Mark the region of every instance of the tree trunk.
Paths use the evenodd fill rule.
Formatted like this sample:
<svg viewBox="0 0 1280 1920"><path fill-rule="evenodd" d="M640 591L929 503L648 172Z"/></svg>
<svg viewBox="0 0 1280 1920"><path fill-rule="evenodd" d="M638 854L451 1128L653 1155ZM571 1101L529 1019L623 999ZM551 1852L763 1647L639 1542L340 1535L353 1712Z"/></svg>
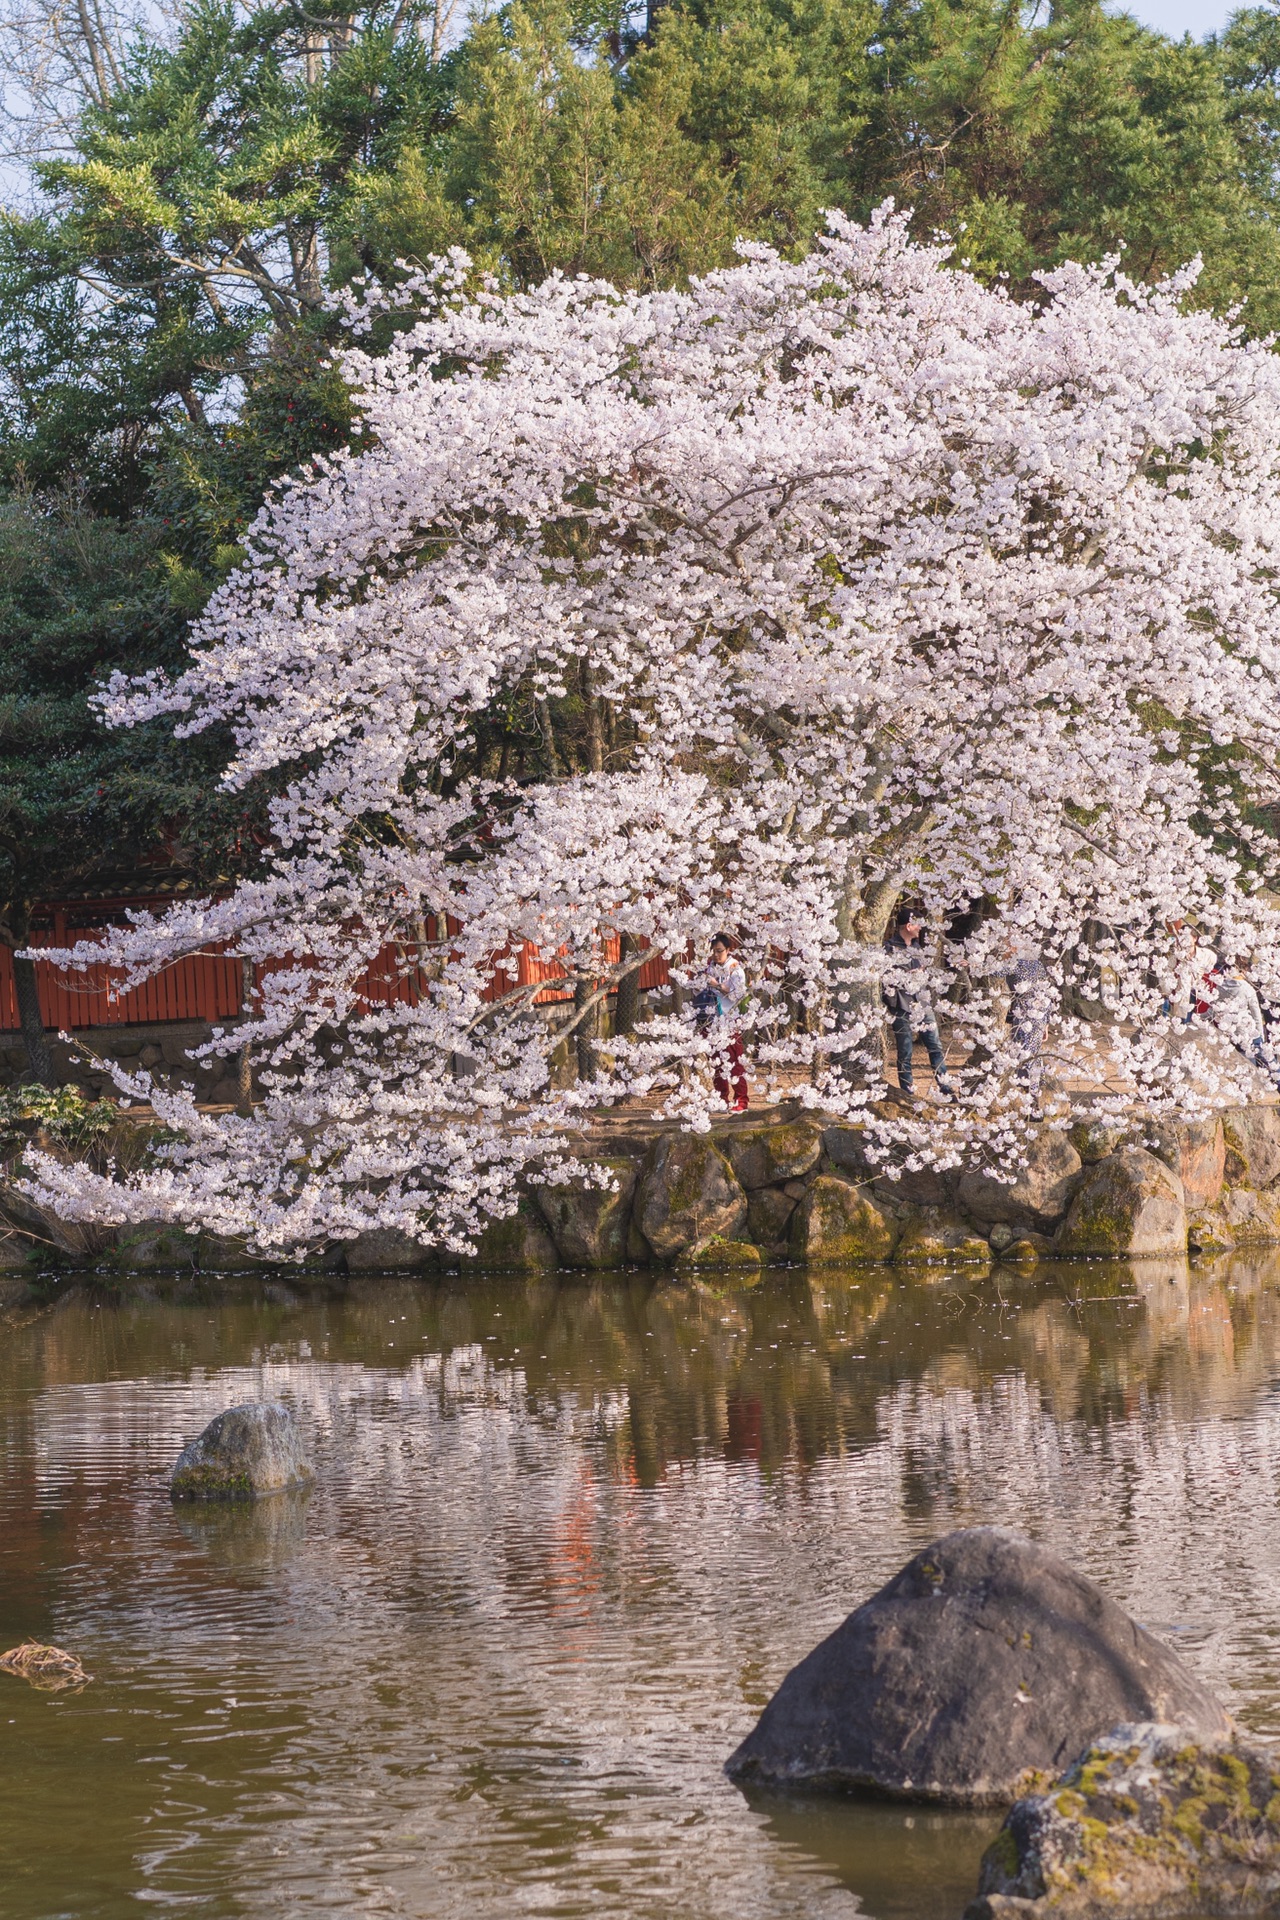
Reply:
<svg viewBox="0 0 1280 1920"><path fill-rule="evenodd" d="M549 703L546 697L535 699L535 709L542 737L545 759L550 777L555 778L561 772L555 735Z"/></svg>
<svg viewBox="0 0 1280 1920"><path fill-rule="evenodd" d="M626 1037L634 1033L637 1022L639 1006L639 970L631 970L619 982L616 995L614 1028L617 1036ZM630 934L622 933L620 940L620 960L624 964L635 957L637 951L636 942Z"/></svg>
<svg viewBox="0 0 1280 1920"><path fill-rule="evenodd" d="M581 1020L575 1031L577 1078L580 1082L595 1079L598 1068L596 1050L593 1044L596 1024L596 1009ZM578 978L574 990L574 1003L575 1013L581 1012L596 990L596 983L589 978Z"/></svg>
<svg viewBox="0 0 1280 1920"><path fill-rule="evenodd" d="M238 1064L238 1113L249 1118L253 1111L252 1058L250 1046L246 1043L239 1049ZM255 985L255 973L253 960L246 956L242 958L242 1017L248 1019L252 1017L252 1003Z"/></svg>
<svg viewBox="0 0 1280 1920"><path fill-rule="evenodd" d="M863 1029L865 1036L861 1046L846 1054L832 1056L830 1071L851 1089L863 1089L876 1084L884 1077L884 1017L878 978L859 980L839 980L833 990L833 1025L837 1034ZM869 951L882 947L890 918L901 892L898 880L883 880L865 888L860 863L854 859L849 865L837 914L837 926L842 938Z"/></svg>
<svg viewBox="0 0 1280 1920"><path fill-rule="evenodd" d="M593 772L602 772L604 764L604 730L601 699L594 690L593 678L589 662L584 658L581 663L581 684L586 722L589 766Z"/></svg>
<svg viewBox="0 0 1280 1920"><path fill-rule="evenodd" d="M21 1032L27 1057L28 1069L32 1080L46 1087L53 1087L56 1083L53 1060L46 1036L39 1000L35 963L14 953L12 959L17 1007Z"/></svg>

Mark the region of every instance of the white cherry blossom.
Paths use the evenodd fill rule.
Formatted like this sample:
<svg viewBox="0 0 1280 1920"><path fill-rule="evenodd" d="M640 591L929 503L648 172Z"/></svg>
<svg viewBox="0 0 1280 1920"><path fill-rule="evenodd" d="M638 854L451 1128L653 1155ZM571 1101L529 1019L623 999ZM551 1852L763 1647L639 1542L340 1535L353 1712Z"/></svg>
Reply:
<svg viewBox="0 0 1280 1920"><path fill-rule="evenodd" d="M171 1217L282 1249L382 1226L458 1245L510 1206L521 1174L560 1178L583 1109L644 1092L682 1124L706 1128L720 1108L706 1071L710 1040L667 997L626 1040L596 1040L593 1077L553 1086L552 1059L646 951L689 978L717 926L738 932L752 996L743 1024L761 1091L775 1075L817 1107L856 1114L881 1094L880 938L897 899L918 899L935 934L981 899L987 922L937 946L935 998L964 981L954 1012L960 1100L943 1116L879 1117L878 1136L926 1158L1011 1154L1032 1114L997 986L1009 936L1043 956L1059 1005L1046 1047L1049 1079L1120 1104L1197 1108L1251 1096L1265 1082L1241 1052L1185 1023L1170 919L1186 917L1248 964L1263 999L1280 993L1280 920L1268 889L1276 853L1259 811L1279 799L1280 358L1184 299L1194 268L1153 290L1128 283L1114 262L1047 275L1039 304L1019 304L907 239L905 219L886 208L864 229L836 216L808 259L790 263L761 245L685 290L644 294L554 276L533 292L503 295L455 254L405 283L389 348L369 344L386 302L347 295L353 345L343 358L368 429L360 445L301 474L263 507L242 565L208 605L181 678L112 685L104 702L114 725L168 713L183 733L226 721L236 741L228 785L265 775L278 789L265 871L227 899L140 917L108 949L127 982L213 940L270 966L250 1025L214 1037L213 1051L253 1047L263 1091L253 1115L208 1115L136 1074L121 1089L152 1101L174 1138L154 1167L125 1177L42 1161L35 1190L77 1218ZM583 664L614 725L603 766L521 785L480 773L472 749L477 718L500 701L553 702L582 685ZM496 960L524 940L563 962L579 997L539 1011L532 986L485 999ZM363 970L388 947L401 954L414 996L390 1008L361 1000ZM448 914L462 931L421 953L423 918Z"/></svg>

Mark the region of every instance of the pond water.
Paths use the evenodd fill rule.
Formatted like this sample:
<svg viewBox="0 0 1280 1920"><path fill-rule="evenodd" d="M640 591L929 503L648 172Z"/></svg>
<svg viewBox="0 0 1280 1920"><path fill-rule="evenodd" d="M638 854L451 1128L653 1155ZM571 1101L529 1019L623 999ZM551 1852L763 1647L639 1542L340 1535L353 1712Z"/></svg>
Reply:
<svg viewBox="0 0 1280 1920"><path fill-rule="evenodd" d="M0 1911L7 1920L115 1920L124 1916L392 1916L431 1920L592 1915L594 1920L958 1919L995 1820L836 1800L747 1800L720 1769L787 1668L924 1543L957 1524L1011 1523L1060 1551L1182 1651L1250 1729L1280 1738L1280 1262L1233 1262L1191 1279L1180 1266L1060 1269L1024 1283L780 1272L747 1290L676 1289L641 1278L352 1283L327 1294L279 1283L197 1283L111 1300L74 1290L45 1315L0 1329L0 1649L30 1634L73 1650L96 1677L80 1694L45 1694L0 1673ZM166 1476L181 1445L228 1403L263 1395L287 1397L303 1414L320 1476L312 1494L200 1519L169 1505Z"/></svg>

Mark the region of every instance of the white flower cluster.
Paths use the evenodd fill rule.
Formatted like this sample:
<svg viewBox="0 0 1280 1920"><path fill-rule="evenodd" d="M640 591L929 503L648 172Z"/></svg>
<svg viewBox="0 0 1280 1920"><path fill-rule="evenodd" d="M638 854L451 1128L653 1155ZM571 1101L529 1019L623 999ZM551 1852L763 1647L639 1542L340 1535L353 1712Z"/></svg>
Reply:
<svg viewBox="0 0 1280 1920"><path fill-rule="evenodd" d="M575 1112L626 1093L660 1093L684 1123L705 1127L719 1104L699 1066L712 1043L670 1003L649 1008L632 1038L594 1039L590 1079L556 1090L550 1056L591 1025L608 987L647 950L684 969L718 926L738 934L752 996L742 1024L758 1072L802 1068L808 1099L848 1113L877 1093L883 1015L875 980L887 914L906 895L952 937L935 945L935 1000L952 981L958 1030L980 1049L936 1151L1009 1145L1021 1113L1003 1004L989 986L1010 951L1041 957L1058 1004L1049 1043L1077 1076L1155 1105L1239 1098L1253 1070L1242 1055L1188 1053L1172 920L1189 917L1248 963L1263 998L1280 991L1280 921L1267 889L1277 844L1264 828L1280 765L1280 357L1182 299L1194 273L1146 290L1107 265L1048 275L1040 305L1020 305L913 243L888 208L863 229L839 218L804 262L744 246L741 264L678 291L641 294L554 276L534 292L503 296L454 255L418 282L389 349L346 354L368 429L362 447L319 464L267 503L244 562L211 602L180 680L112 686L105 704L116 724L169 712L187 732L226 721L238 741L228 783L265 775L278 791L267 871L224 901L139 919L108 951L132 980L213 939L271 965L250 1025L214 1039L215 1050L252 1043L264 1090L253 1116L212 1116L134 1076L121 1087L153 1102L175 1138L158 1165L125 1178L45 1163L37 1187L63 1211L98 1219L166 1215L282 1248L384 1226L456 1245L504 1210L531 1161L556 1175ZM477 770L476 720L500 703L560 701L587 683L612 717L603 765L522 784ZM578 1000L535 1011L533 986L485 1000L496 955L525 940L564 960ZM359 998L362 970L391 943L416 981L409 1003L371 1008ZM423 955L424 916L449 914L463 930ZM351 300L355 338L377 316Z"/></svg>

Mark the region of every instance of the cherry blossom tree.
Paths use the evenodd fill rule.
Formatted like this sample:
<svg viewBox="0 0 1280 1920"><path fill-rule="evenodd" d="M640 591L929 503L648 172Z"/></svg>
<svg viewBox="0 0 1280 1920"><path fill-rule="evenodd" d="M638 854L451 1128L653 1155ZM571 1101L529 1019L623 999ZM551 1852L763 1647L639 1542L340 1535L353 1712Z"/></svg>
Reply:
<svg viewBox="0 0 1280 1920"><path fill-rule="evenodd" d="M380 1225L457 1245L511 1205L520 1175L564 1177L575 1124L602 1102L647 1093L679 1124L706 1128L721 1108L706 1069L718 1044L668 995L609 1033L599 1014L655 954L688 981L717 926L739 936L751 995L742 1019L760 1086L775 1077L818 1107L854 1115L882 1096L882 936L896 901L918 900L933 934L934 1003L949 995L959 1097L944 1114L876 1108L878 1133L945 1160L1009 1147L1038 1108L1000 993L1011 952L1040 956L1054 1005L1046 1063L1060 1118L1081 1087L1159 1109L1247 1098L1260 1082L1246 1054L1184 1025L1190 982L1171 920L1187 918L1250 965L1262 995L1280 994L1280 937L1266 809L1279 798L1280 359L1207 312L1182 310L1195 268L1154 289L1131 284L1112 262L1047 275L1039 304L1020 304L907 238L904 219L887 207L864 229L838 218L803 262L744 245L740 264L677 291L639 294L554 276L531 293L503 294L457 254L405 282L388 349L382 296L348 296L345 373L362 398L365 443L298 476L259 515L244 563L209 605L181 678L111 686L107 714L119 726L167 713L186 734L225 721L239 743L225 781L277 783L268 866L225 901L182 904L116 933L109 951L124 985L213 940L268 966L249 1023L214 1036L213 1051L252 1047L262 1092L251 1114L211 1115L138 1075L118 1075L126 1095L151 1100L174 1140L144 1172L115 1177L43 1162L37 1188L65 1212L98 1219L167 1215L283 1249ZM549 726L572 703L588 747L575 767L547 740L539 777L512 778L484 751L488 716L519 699ZM497 960L525 940L562 963L573 998L538 1008L536 984L491 994ZM363 971L391 946L415 984L401 1005L368 1005ZM427 915L461 929L424 949Z"/></svg>

